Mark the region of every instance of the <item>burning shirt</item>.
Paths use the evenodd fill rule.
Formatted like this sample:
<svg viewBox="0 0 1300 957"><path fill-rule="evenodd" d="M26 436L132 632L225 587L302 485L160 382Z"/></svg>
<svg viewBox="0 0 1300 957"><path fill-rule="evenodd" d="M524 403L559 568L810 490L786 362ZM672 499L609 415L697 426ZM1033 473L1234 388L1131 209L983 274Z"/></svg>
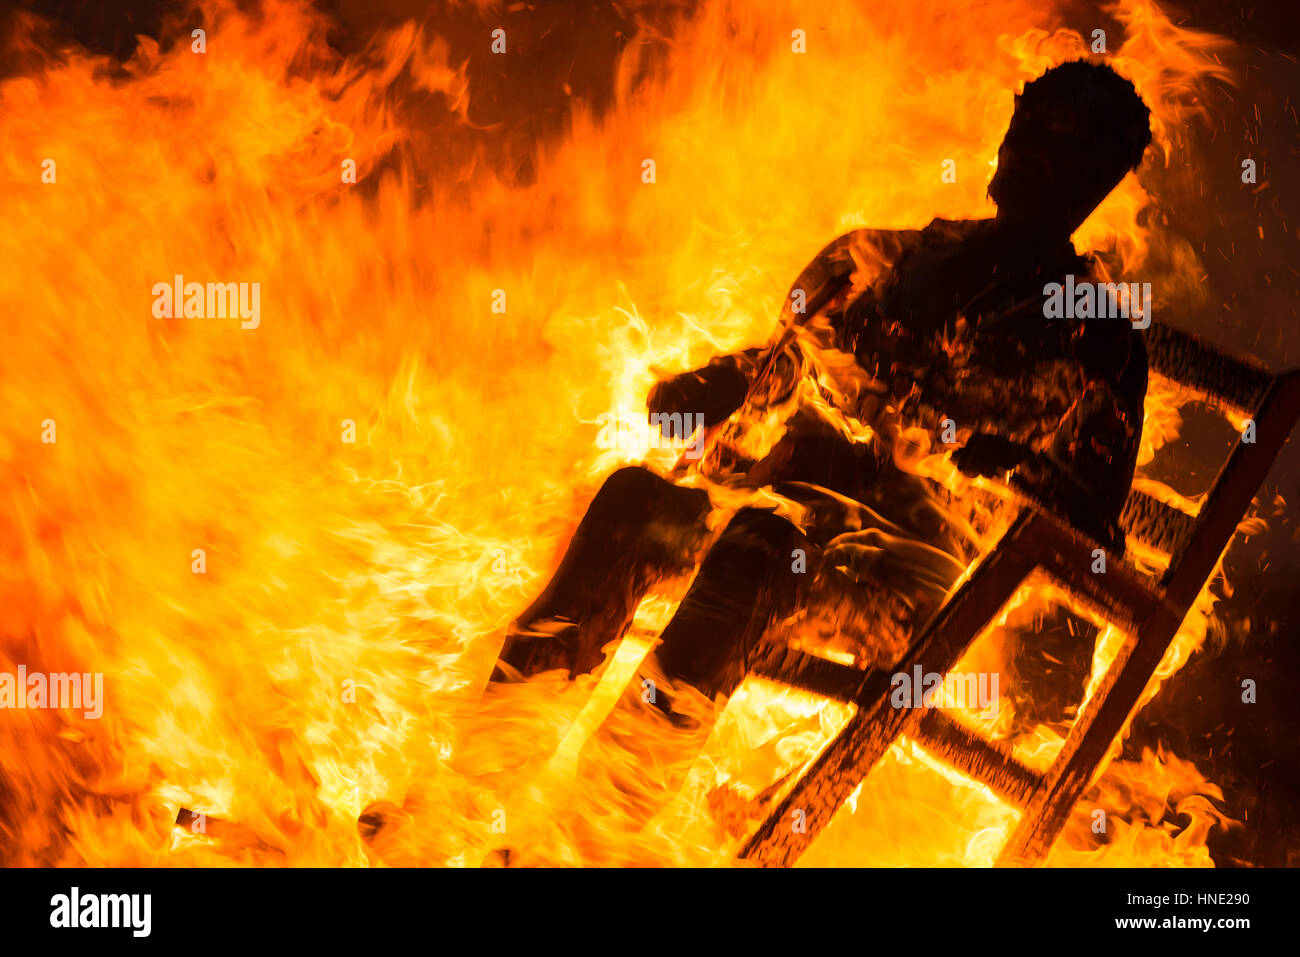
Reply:
<svg viewBox="0 0 1300 957"><path fill-rule="evenodd" d="M883 465L896 457L898 437L923 437L934 450L975 448L987 462L974 467L982 475L1019 469L1038 496L1105 543L1116 541L1115 524L1130 484L1140 435L1147 366L1141 336L1128 322L1112 318L1047 318L1042 289L1068 276L1090 276L1096 264L1077 255L1069 243L1046 249L1000 229L996 221L935 221L921 231L855 230L826 247L795 281L783 320L798 333L764 369L765 356L757 350L732 358L754 384L745 408L730 422L710 459L711 475L732 483L811 482L860 500L868 497ZM875 466L859 460L847 477L793 452L810 430L838 434L845 442L872 447ZM809 304L808 314L798 314L799 303Z"/></svg>

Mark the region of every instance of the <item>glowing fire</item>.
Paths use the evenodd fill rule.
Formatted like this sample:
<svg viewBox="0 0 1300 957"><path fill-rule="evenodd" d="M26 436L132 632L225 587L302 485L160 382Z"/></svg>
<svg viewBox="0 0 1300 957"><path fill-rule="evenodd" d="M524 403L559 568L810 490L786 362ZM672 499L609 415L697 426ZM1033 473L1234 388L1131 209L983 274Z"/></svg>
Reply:
<svg viewBox="0 0 1300 957"><path fill-rule="evenodd" d="M593 441L601 413L639 414L656 370L695 367L717 352L765 342L789 281L825 241L855 226L917 228L932 219L991 216L984 188L1019 85L1087 47L1040 2L997 0L968 9L948 4L738 3L715 0L677 28L667 57L643 77L635 43L621 61L615 105L600 117L576 102L567 135L538 147L533 179L522 185L464 144L473 88L436 33L406 23L344 59L325 44L326 22L303 3L272 3L254 17L223 1L206 5L207 53L196 55L178 25L165 49L145 38L122 76L85 54L43 55L43 67L0 85L5 174L0 301L14 328L0 357L5 423L0 439L0 669L104 672L107 703L100 721L67 710L0 713L0 860L10 864L477 864L507 846L513 863L723 863L734 856L746 800L810 756L850 711L751 678L734 697L698 762L688 740L629 725L612 704L673 607L667 597L647 601L603 680L539 678L478 702L505 625L535 592L602 477L640 453L600 451ZM977 864L992 861L1017 812L902 740L805 858L806 863ZM1054 863L1210 863L1204 844L1218 790L1173 754L1148 754L1141 763L1113 762L1095 800L1118 824L1099 850L1083 815L1058 842ZM1161 162L1180 164L1174 133L1196 107L1198 83L1223 74L1216 39L1176 28L1151 4L1137 0L1118 9L1129 36L1110 58L1152 105ZM1194 276L1195 258L1186 242L1136 219L1151 200L1131 176L1079 232L1078 247L1116 250L1128 269ZM153 317L149 290L175 276L261 283L261 326L243 331L234 320ZM1152 387L1148 450L1177 434L1176 396ZM1207 592L1161 669L1171 673L1204 637ZM406 107L433 98L449 120L431 137ZM181 807L208 815L204 833L173 826ZM1195 821L1181 832L1163 817L1167 798ZM792 29L806 30L808 54L790 53ZM356 160L359 186L340 182L343 160ZM37 56L38 44L21 33L12 49ZM1050 751L1061 729L1041 728L1037 742ZM957 183L941 182L943 160L956 161ZM57 182L41 182L43 160L56 160ZM644 159L656 160L656 183L641 182Z"/></svg>

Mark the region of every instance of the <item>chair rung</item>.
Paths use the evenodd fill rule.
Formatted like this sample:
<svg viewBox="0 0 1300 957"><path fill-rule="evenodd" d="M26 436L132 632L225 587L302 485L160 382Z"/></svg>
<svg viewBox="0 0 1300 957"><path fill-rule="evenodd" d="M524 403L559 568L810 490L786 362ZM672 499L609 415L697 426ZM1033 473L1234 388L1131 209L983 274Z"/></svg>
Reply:
<svg viewBox="0 0 1300 957"><path fill-rule="evenodd" d="M1120 519L1121 526L1128 535L1168 555L1176 554L1187 536L1196 518L1145 493L1134 489L1127 498Z"/></svg>
<svg viewBox="0 0 1300 957"><path fill-rule="evenodd" d="M962 772L988 786L1002 798L1019 807L1024 805L1032 794L1043 783L1043 776L1023 763L1004 745L986 738L949 717L945 712L936 710L928 713L920 725L918 739L922 745Z"/></svg>
<svg viewBox="0 0 1300 957"><path fill-rule="evenodd" d="M871 680L878 686L871 690L877 693L888 690L889 674L859 669L780 644L766 650L758 659L750 663L749 673L827 698L846 703L854 703L861 699Z"/></svg>
<svg viewBox="0 0 1300 957"><path fill-rule="evenodd" d="M1231 356L1198 337L1159 322L1153 322L1145 334L1149 367L1160 374L1176 381L1213 404L1225 404L1234 409L1243 411L1255 409L1271 382L1273 373L1261 364Z"/></svg>
<svg viewBox="0 0 1300 957"><path fill-rule="evenodd" d="M952 719L941 710L932 710L922 721L917 736L921 744L963 772L992 788L999 796L1019 807L1042 782L1042 775L1020 762L1004 745L989 740ZM877 695L888 693L888 673L865 671L787 647L781 647L753 665L751 673L824 697L848 703L860 701L873 692ZM874 680L880 686L869 691L866 685Z"/></svg>

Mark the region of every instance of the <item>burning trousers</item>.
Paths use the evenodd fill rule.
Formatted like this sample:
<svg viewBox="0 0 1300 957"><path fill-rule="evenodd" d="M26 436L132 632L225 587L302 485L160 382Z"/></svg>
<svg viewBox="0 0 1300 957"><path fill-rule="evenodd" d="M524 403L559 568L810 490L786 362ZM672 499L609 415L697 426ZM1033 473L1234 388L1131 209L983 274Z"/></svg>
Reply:
<svg viewBox="0 0 1300 957"><path fill-rule="evenodd" d="M793 621L801 635L855 633L892 654L901 652L916 617L928 613L964 565L948 558L926 600L917 600L913 566L890 577L882 552L907 555L906 535L929 538L952 546L940 519L915 506L924 493L900 490L900 482L914 480L881 468L874 450L807 421L790 430L765 458L746 470L751 487L766 486L807 510L806 533L772 511L742 507L715 536L706 525L712 506L704 490L680 487L641 468L624 468L611 475L593 499L548 587L511 627L494 678L499 680L564 667L571 675L587 672L600 662L600 648L623 634L642 598L659 583L696 572L656 651L665 677L692 685L707 696L729 695L744 677L762 641L777 622ZM879 492L895 507L906 502L912 528L907 532L856 501Z"/></svg>
<svg viewBox="0 0 1300 957"><path fill-rule="evenodd" d="M663 635L658 657L667 677L687 682L710 696L732 692L746 673L748 655L773 618L798 601L798 589L790 586L791 553L798 548L811 549L805 537L792 524L770 512L745 507L736 513L699 562L700 554L712 538L704 521L712 506L704 490L679 487L641 468L625 468L610 476L592 502L548 587L512 626L500 662L524 676L556 668L567 668L571 675L588 671L600 661L600 648L623 634L643 596L657 583L689 573L700 562L695 578ZM496 678L510 674L499 666Z"/></svg>

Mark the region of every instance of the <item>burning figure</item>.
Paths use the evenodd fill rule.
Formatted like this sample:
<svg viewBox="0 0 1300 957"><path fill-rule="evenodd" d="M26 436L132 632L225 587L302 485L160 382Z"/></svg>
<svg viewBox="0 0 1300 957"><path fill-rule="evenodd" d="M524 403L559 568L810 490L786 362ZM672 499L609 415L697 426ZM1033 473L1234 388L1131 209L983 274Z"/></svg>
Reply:
<svg viewBox="0 0 1300 957"><path fill-rule="evenodd" d="M695 573L647 668L670 679L653 703L676 722L675 689L684 682L710 697L733 692L776 625L795 620L806 630L860 631L887 666L977 553L972 532L942 501L943 490L915 473L918 435L937 449L952 449L952 464L969 476L1007 477L1020 493L1057 512L1117 556L1125 547L1117 522L1134 473L1148 370L1142 334L1124 319L1045 319L1044 288L1072 276L1077 284L1098 274L1099 264L1076 254L1069 237L1141 159L1150 139L1149 112L1132 85L1105 66L1080 61L1057 66L1019 94L988 193L998 208L994 220L935 221L920 231L855 230L829 244L798 277L783 308L783 328L772 346L726 356L655 386L647 401L652 414L700 413L713 438L702 460L666 479L643 468L625 468L612 475L595 496L548 587L511 627L493 679L508 680L560 667L579 674L599 664L601 648L622 634L649 589ZM749 499L717 532L708 517L734 494Z"/></svg>

